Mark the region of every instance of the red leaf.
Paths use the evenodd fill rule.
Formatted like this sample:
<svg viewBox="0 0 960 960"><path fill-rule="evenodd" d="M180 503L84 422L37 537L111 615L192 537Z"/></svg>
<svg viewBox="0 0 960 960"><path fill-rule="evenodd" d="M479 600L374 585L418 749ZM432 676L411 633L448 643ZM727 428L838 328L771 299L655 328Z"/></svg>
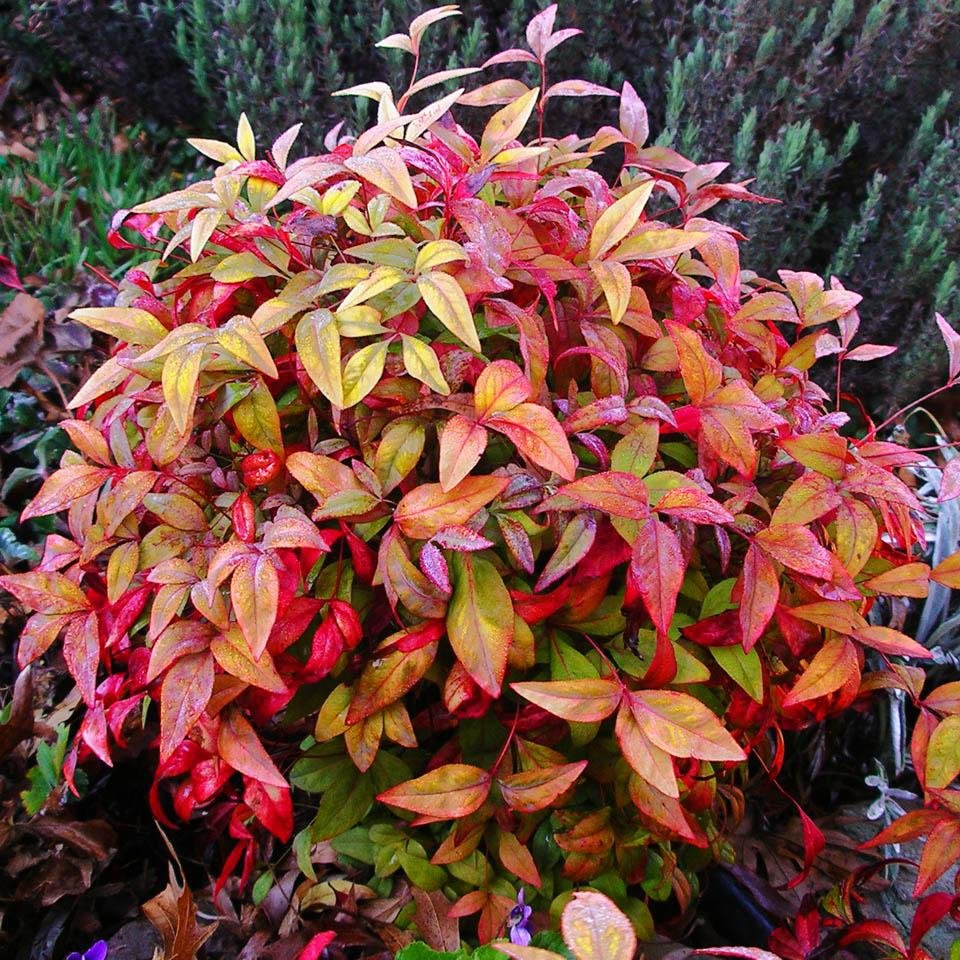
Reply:
<svg viewBox="0 0 960 960"><path fill-rule="evenodd" d="M641 479L632 474L616 471L607 471L586 477L560 487L557 493L539 506L536 512L555 510L567 511L580 507L586 507L600 510L610 515L629 519L644 520L649 516L649 496L647 488Z"/></svg>
<svg viewBox="0 0 960 960"><path fill-rule="evenodd" d="M684 577L685 565L679 540L676 535L662 520L652 518L639 527L628 572L628 579L632 587L642 598L653 623L657 630L664 634L668 632L675 610L677 597Z"/></svg>
<svg viewBox="0 0 960 960"><path fill-rule="evenodd" d="M324 952L327 946L334 942L336 934L330 931L315 934L298 956L296 960L319 960Z"/></svg>
<svg viewBox="0 0 960 960"><path fill-rule="evenodd" d="M762 634L773 615L779 598L780 586L776 571L771 561L756 544L751 544L747 551L739 584L741 596L739 611L739 621L741 626L743 647L748 651L753 647Z"/></svg>
<svg viewBox="0 0 960 960"><path fill-rule="evenodd" d="M6 256L0 255L0 284L21 291L25 290L13 262Z"/></svg>
<svg viewBox="0 0 960 960"><path fill-rule="evenodd" d="M99 622L96 613L92 612L86 616L74 618L66 629L63 642L63 652L67 667L75 681L85 703L90 707L94 705L96 697L96 676L100 661L100 649Z"/></svg>
<svg viewBox="0 0 960 960"><path fill-rule="evenodd" d="M947 347L949 360L949 369L948 376L951 381L960 376L960 335L944 318L941 314L936 313L936 320L942 336Z"/></svg>
<svg viewBox="0 0 960 960"><path fill-rule="evenodd" d="M960 497L960 456L955 456L947 462L943 469L938 497L938 502L945 502Z"/></svg>
<svg viewBox="0 0 960 960"><path fill-rule="evenodd" d="M920 901L915 911L911 927L909 947L911 955L917 950L921 942L931 928L947 915L956 905L959 898L949 893L941 892L929 895Z"/></svg>
<svg viewBox="0 0 960 960"><path fill-rule="evenodd" d="M845 946L851 943L865 940L890 946L902 954L906 954L906 947L898 931L890 923L880 920L867 920L855 924L848 929L838 942L838 946Z"/></svg>

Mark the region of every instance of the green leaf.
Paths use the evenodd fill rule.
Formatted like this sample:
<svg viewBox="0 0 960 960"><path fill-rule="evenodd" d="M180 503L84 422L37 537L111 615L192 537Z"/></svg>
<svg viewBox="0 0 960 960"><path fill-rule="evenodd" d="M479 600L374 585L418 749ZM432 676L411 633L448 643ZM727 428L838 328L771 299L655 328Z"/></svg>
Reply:
<svg viewBox="0 0 960 960"><path fill-rule="evenodd" d="M311 828L311 835L314 842L331 840L362 821L369 811L374 801L374 788L372 778L356 769L352 763L348 761L334 781L323 795Z"/></svg>
<svg viewBox="0 0 960 960"><path fill-rule="evenodd" d="M763 703L763 670L761 661L755 647L746 652L740 645L721 647L712 647L708 648L720 667L757 703Z"/></svg>

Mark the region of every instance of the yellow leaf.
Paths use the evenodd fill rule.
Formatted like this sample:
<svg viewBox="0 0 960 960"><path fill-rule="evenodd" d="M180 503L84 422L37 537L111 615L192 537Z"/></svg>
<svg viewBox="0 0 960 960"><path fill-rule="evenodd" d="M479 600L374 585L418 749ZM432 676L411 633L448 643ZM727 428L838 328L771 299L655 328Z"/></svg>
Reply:
<svg viewBox="0 0 960 960"><path fill-rule="evenodd" d="M375 454L374 470L383 487L385 495L392 491L409 473L420 460L425 444L425 428L423 422L415 418L405 417L393 421L385 427Z"/></svg>
<svg viewBox="0 0 960 960"><path fill-rule="evenodd" d="M447 614L447 635L456 655L478 686L493 697L498 696L506 669L508 652L514 637L511 597L499 573L490 561L469 553L452 553L451 558L451 571L453 578L453 592Z"/></svg>
<svg viewBox="0 0 960 960"><path fill-rule="evenodd" d="M197 397L199 377L204 348L203 344L192 344L181 350L170 354L165 360L162 376L162 385L164 397L174 423L180 433L184 433L188 428Z"/></svg>
<svg viewBox="0 0 960 960"><path fill-rule="evenodd" d="M240 283L255 277L277 276L277 270L250 251L246 251L225 257L212 271L211 275L214 281L228 283Z"/></svg>
<svg viewBox="0 0 960 960"><path fill-rule="evenodd" d="M227 325L217 332L217 343L234 357L243 363L273 379L278 378L278 371L268 348L255 324L249 317L237 316L230 320Z"/></svg>
<svg viewBox="0 0 960 960"><path fill-rule="evenodd" d="M337 309L342 311L350 307L367 301L390 289L405 279L404 274L396 268L387 266L382 266L377 268L364 279L350 284L353 288Z"/></svg>
<svg viewBox="0 0 960 960"><path fill-rule="evenodd" d="M241 113L238 123L237 134L237 142L239 151L244 159L252 162L255 158L255 138L249 121L245 113Z"/></svg>
<svg viewBox="0 0 960 960"><path fill-rule="evenodd" d="M211 236L218 225L222 215L222 211L215 208L199 210L192 222L190 237L190 253L192 262L197 262Z"/></svg>
<svg viewBox="0 0 960 960"><path fill-rule="evenodd" d="M328 309L319 309L306 314L297 325L295 339L298 354L309 376L324 396L335 406L342 408L344 404L343 387L341 369L341 350L340 335L333 315Z"/></svg>
<svg viewBox="0 0 960 960"><path fill-rule="evenodd" d="M357 180L340 181L326 190L321 198L321 213L331 216L337 216L342 213L359 190L361 185Z"/></svg>
<svg viewBox="0 0 960 960"><path fill-rule="evenodd" d="M131 541L127 541L117 545L110 556L107 569L107 592L108 600L112 603L116 602L127 590L137 570L139 562L139 543Z"/></svg>
<svg viewBox="0 0 960 960"><path fill-rule="evenodd" d="M132 374L128 369L120 365L116 358L112 357L106 360L90 377L70 401L68 407L72 409L85 405L106 392L118 386Z"/></svg>
<svg viewBox="0 0 960 960"><path fill-rule="evenodd" d="M417 254L414 269L417 274L425 271L434 269L446 263L457 261L467 261L468 257L466 252L460 244L450 240L437 240L426 243Z"/></svg>
<svg viewBox="0 0 960 960"><path fill-rule="evenodd" d="M231 161L240 161L244 158L234 147L227 143L220 141L196 138L189 138L187 142L197 151L221 164Z"/></svg>
<svg viewBox="0 0 960 960"><path fill-rule="evenodd" d="M611 314L611 319L614 324L618 324L625 314L630 301L631 285L631 278L628 270L622 263L593 260L589 265L603 292Z"/></svg>
<svg viewBox="0 0 960 960"><path fill-rule="evenodd" d="M440 272L433 272L421 276L417 281L418 290L432 313L436 316L447 329L477 353L481 352L481 347L468 301L461 287L454 277Z"/></svg>
<svg viewBox="0 0 960 960"><path fill-rule="evenodd" d="M234 422L238 430L245 440L258 450L271 450L279 454L283 454L283 444L279 414L274 400L269 390L259 378L252 391L235 405L233 409Z"/></svg>
<svg viewBox="0 0 960 960"><path fill-rule="evenodd" d="M486 161L498 153L508 144L519 137L535 106L539 93L538 89L531 89L493 115L488 122L483 132L481 142L481 160Z"/></svg>
<svg viewBox="0 0 960 960"><path fill-rule="evenodd" d="M637 223L652 192L654 181L650 179L616 201L601 214L594 226L590 238L589 255L591 259L599 258L627 236Z"/></svg>
<svg viewBox="0 0 960 960"><path fill-rule="evenodd" d="M406 206L416 208L418 204L411 179L406 166L399 154L389 147L378 147L361 156L354 156L344 161L344 165L347 169L370 182Z"/></svg>
<svg viewBox="0 0 960 960"><path fill-rule="evenodd" d="M388 341L381 341L365 347L353 354L347 362L343 372L344 408L348 408L360 402L376 385L383 371L388 349Z"/></svg>
<svg viewBox="0 0 960 960"><path fill-rule="evenodd" d="M156 345L167 335L168 331L157 318L145 310L131 307L82 308L72 311L68 316L90 328L131 344L150 347Z"/></svg>
<svg viewBox="0 0 960 960"><path fill-rule="evenodd" d="M667 228L662 230L649 229L626 239L610 258L623 262L633 260L653 260L685 253L711 237L709 233Z"/></svg>
<svg viewBox="0 0 960 960"><path fill-rule="evenodd" d="M412 336L402 334L402 347L404 364L408 373L438 393L445 395L450 394L450 388L443 376L436 354L430 346Z"/></svg>

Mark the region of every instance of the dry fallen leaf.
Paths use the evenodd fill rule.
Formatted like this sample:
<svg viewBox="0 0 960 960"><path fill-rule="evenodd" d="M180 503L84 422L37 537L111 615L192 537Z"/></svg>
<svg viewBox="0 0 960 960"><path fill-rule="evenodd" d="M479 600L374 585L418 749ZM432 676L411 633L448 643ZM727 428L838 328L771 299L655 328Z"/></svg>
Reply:
<svg viewBox="0 0 960 960"><path fill-rule="evenodd" d="M424 891L414 887L411 892L417 905L414 920L424 942L434 950L449 952L456 952L460 946L459 919L447 916L451 904L440 891Z"/></svg>
<svg viewBox="0 0 960 960"><path fill-rule="evenodd" d="M37 356L42 344L42 327L45 309L41 301L25 293L18 293L0 316L0 387L10 387L22 367Z"/></svg>
<svg viewBox="0 0 960 960"><path fill-rule="evenodd" d="M9 718L5 724L0 725L0 759L5 757L22 742L32 735L34 723L32 704L33 694L32 671L29 667L18 676L15 684Z"/></svg>
<svg viewBox="0 0 960 960"><path fill-rule="evenodd" d="M215 923L200 928L196 921L197 909L191 891L178 881L172 863L168 885L158 894L142 906L142 911L161 936L163 947L157 949L154 960L196 960L198 950L217 928Z"/></svg>

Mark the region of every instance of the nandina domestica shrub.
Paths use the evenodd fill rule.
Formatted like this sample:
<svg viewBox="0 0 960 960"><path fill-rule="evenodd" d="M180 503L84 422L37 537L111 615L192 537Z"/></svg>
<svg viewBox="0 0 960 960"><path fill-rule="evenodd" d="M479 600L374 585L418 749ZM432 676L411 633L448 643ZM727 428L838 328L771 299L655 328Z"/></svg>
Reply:
<svg viewBox="0 0 960 960"><path fill-rule="evenodd" d="M32 611L18 651L24 667L57 642L86 707L64 769L111 757L140 722L155 736L158 761L150 803L164 824L204 816L232 839L220 875L248 877L269 835L294 844L309 877L311 843L325 841L380 894L403 872L417 888L444 891L456 916L477 916L480 940L502 936L523 892L537 909L560 908L577 885L608 891L645 937L652 933L651 900L692 901L701 867L732 852L727 838L741 811L748 754L774 778L783 764L783 734L843 711L873 688L898 687L920 702L924 672L903 662L929 653L900 631L867 620L877 595L923 596L931 570L916 558L923 535L917 498L896 472L924 458L892 442L841 435L846 419L808 375L819 355L866 360L880 348L854 345L859 296L810 274L781 271L778 283L740 269L737 233L705 215L722 200L765 202L739 183L717 183L724 164L695 165L669 149L647 146L646 110L628 84L620 95L620 124L585 138L519 140L555 96L617 95L585 81L546 81L546 55L572 32L554 29L554 6L530 22L527 50L505 50L489 63L537 65L541 87L503 79L411 110L410 98L463 70L416 79L399 99L377 82L348 91L378 101L378 124L354 138L329 137L326 154L289 162L296 127L260 155L245 117L234 145L201 139L193 145L219 164L212 178L117 215L112 236L133 228L159 255L126 274L114 307L75 310L73 317L116 340L112 355L72 400L79 417L62 424L75 444L24 514L66 513L37 570L1 580ZM925 699L914 747L935 814L900 831L957 830L956 691ZM417 57L423 30L455 7L428 13L385 42ZM321 796L311 823L294 825L290 785ZM498 106L476 140L453 109ZM621 161L612 185L590 167L601 154ZM932 576L954 586L960 564L948 559ZM804 820L810 860L820 833ZM297 751L306 718L314 735Z"/></svg>

